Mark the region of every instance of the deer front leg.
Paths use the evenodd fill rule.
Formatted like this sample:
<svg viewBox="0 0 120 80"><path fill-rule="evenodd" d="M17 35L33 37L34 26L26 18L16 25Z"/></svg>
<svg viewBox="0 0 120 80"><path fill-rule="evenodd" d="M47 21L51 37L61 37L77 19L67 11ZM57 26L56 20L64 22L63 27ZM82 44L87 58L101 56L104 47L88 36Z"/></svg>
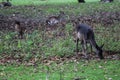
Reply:
<svg viewBox="0 0 120 80"><path fill-rule="evenodd" d="M82 40L81 42L82 48L83 53L85 54L85 58L89 59L88 58L87 51L87 43L86 42Z"/></svg>
<svg viewBox="0 0 120 80"><path fill-rule="evenodd" d="M92 45L90 43L90 48L91 54L93 50L92 49Z"/></svg>
<svg viewBox="0 0 120 80"><path fill-rule="evenodd" d="M78 47L79 39L77 37L76 42L76 52L78 53L79 52Z"/></svg>
<svg viewBox="0 0 120 80"><path fill-rule="evenodd" d="M22 31L20 31L18 35L20 39L23 39L23 36L24 32Z"/></svg>

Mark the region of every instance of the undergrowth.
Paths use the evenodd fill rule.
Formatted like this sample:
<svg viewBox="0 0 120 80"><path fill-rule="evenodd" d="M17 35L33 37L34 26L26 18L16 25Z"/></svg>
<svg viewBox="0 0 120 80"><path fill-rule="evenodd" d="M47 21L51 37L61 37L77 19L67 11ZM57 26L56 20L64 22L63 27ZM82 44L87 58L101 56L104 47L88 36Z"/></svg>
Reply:
<svg viewBox="0 0 120 80"><path fill-rule="evenodd" d="M65 57L65 58L61 59L62 57L67 56L71 56L75 54L76 43L74 42L75 36L75 27L72 26L72 23L67 23L65 27L60 26L52 30L46 30L45 26L41 26L39 30L38 27L40 26L33 26L38 28L30 31L32 32L26 32L23 39L19 39L17 36L18 34L13 30L6 29L8 30L1 29L0 34L0 80L119 80L120 73L119 75L120 70L119 67L120 65L118 60L93 60L87 61L82 59L78 61L73 57L69 59ZM114 0L114 2L112 3L106 3L104 4L97 1L99 0L94 0L95 2L91 2L92 0L85 0L89 3L82 4L78 4L76 0L63 0L61 5L61 3L52 4L57 0L42 0L26 0L22 1L18 0L12 0L12 2L13 6L9 8L0 8L0 18L2 16L1 15L8 16L11 18L11 16L21 18L21 17L25 19L31 19L35 20L38 19L41 21L45 20L48 16L53 15L57 15L60 11L64 11L66 15L67 19L75 19L80 16L88 16L93 15L94 18L95 14L99 15L100 12L119 12L120 10L120 4L119 0ZM114 24L110 25L104 25L101 23L92 24L93 26L92 27L95 33L95 38L98 45L100 45L104 44L104 45L103 49L106 50L115 52L119 52L120 44L120 35L119 37L120 31L120 25L118 20ZM53 59L51 60L48 58L52 56L56 56L51 58ZM0 27L2 26L0 21ZM80 44L79 47L81 49ZM57 1L60 2L61 0Z"/></svg>

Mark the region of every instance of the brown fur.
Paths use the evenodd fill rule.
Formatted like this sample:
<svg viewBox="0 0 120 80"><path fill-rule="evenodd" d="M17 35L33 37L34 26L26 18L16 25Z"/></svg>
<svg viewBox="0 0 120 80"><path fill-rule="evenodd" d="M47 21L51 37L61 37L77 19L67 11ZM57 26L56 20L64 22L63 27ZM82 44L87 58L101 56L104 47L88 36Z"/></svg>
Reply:
<svg viewBox="0 0 120 80"><path fill-rule="evenodd" d="M60 14L57 16L51 16L46 20L46 24L52 26L58 24L62 24L60 25L65 26L66 23L65 22L62 18L64 16L64 12L60 11Z"/></svg>
<svg viewBox="0 0 120 80"><path fill-rule="evenodd" d="M21 26L20 22L19 21L15 21L15 31L17 31L18 35L18 37L23 38L23 36L25 32L26 28Z"/></svg>

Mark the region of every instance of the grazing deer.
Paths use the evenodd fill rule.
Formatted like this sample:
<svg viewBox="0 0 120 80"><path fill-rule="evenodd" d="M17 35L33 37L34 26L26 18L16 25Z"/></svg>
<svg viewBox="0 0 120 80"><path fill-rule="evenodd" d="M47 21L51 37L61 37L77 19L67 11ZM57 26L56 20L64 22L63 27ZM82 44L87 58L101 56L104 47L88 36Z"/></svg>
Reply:
<svg viewBox="0 0 120 80"><path fill-rule="evenodd" d="M78 53L78 45L79 39L81 41L82 49L86 56L87 58L87 43L89 43L92 49L92 46L95 50L95 52L99 57L100 59L104 59L103 54L102 55L103 51L102 49L103 45L100 47L98 46L95 40L94 33L91 27L85 24L74 23L76 24L77 37L76 42L76 49Z"/></svg>
<svg viewBox="0 0 120 80"><path fill-rule="evenodd" d="M101 0L101 2L107 2L105 3L113 2L113 0Z"/></svg>
<svg viewBox="0 0 120 80"><path fill-rule="evenodd" d="M19 36L21 40L22 39L25 31L25 27L22 27L19 21L15 21L15 32L16 30L18 34L18 38Z"/></svg>
<svg viewBox="0 0 120 80"><path fill-rule="evenodd" d="M11 7L13 5L8 1L10 0L6 0L6 2L2 1L0 4L0 7Z"/></svg>
<svg viewBox="0 0 120 80"><path fill-rule="evenodd" d="M60 14L57 16L53 16L49 17L46 21L46 24L52 26L60 23L61 24L63 25L61 26L65 26L65 22L63 18L65 14L64 13L63 11L60 11Z"/></svg>

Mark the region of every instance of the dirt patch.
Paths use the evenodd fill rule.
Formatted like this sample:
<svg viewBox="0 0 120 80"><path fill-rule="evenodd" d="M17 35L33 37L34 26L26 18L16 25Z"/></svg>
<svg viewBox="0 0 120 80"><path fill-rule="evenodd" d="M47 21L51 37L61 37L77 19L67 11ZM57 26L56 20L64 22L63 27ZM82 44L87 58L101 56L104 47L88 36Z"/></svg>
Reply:
<svg viewBox="0 0 120 80"><path fill-rule="evenodd" d="M68 15L70 18L70 19L66 21L72 23L70 22L74 19L76 19L82 23L85 23L90 25L99 24L103 24L104 26L108 26L114 24L115 22L119 22L120 20L120 12L97 12L91 15L84 16L80 16L72 18ZM29 18L27 18L21 17L24 15L20 14L19 15L13 14L9 16L7 16L0 14L0 30L14 30L14 22L15 20L19 20L23 25L24 27L29 28L30 28L29 30L38 28L39 27L43 27L40 25L45 25L45 19L39 19L31 18L33 19Z"/></svg>
<svg viewBox="0 0 120 80"><path fill-rule="evenodd" d="M11 64L19 64L17 65L22 64L29 66L32 66L30 65L34 66L38 64L39 63L43 63L47 65L51 65L50 64L55 62L55 63L59 64L65 62L75 62L81 60L86 60L86 61L89 60L100 60L99 57L96 56L96 54L92 53L89 54L89 58L87 60L85 57L82 53L81 55L81 51L79 54L75 54L70 56L60 56L62 57L58 56L51 56L50 58L50 56L46 58L42 58L40 59L36 58L32 58L28 61L26 61L22 58L24 57L15 58L12 56L7 56L5 57L4 55L4 58L0 59L0 64L3 65L7 63L8 65L8 63ZM104 56L104 60L120 60L120 52L106 51L105 50L103 54Z"/></svg>
<svg viewBox="0 0 120 80"><path fill-rule="evenodd" d="M29 30L37 28L38 27L39 27L40 20L36 19L30 19L22 18L15 16L16 17L12 16L8 16L0 15L0 30L5 31L3 30L13 31L14 29L14 24L15 20L17 20L21 22L22 26L28 28ZM30 28L31 29L29 29L29 28Z"/></svg>

